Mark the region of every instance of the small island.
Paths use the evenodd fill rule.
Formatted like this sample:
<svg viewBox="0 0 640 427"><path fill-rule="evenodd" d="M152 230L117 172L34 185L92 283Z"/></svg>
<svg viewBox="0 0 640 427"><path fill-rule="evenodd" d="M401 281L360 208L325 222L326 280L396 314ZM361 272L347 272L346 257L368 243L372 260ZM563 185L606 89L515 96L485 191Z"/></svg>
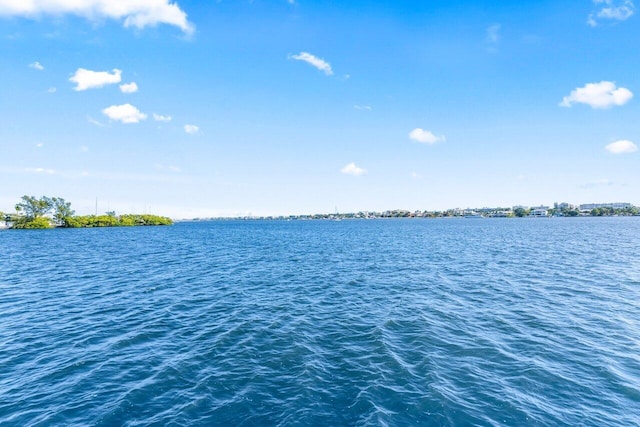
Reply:
<svg viewBox="0 0 640 427"><path fill-rule="evenodd" d="M39 198L25 195L21 197L21 202L15 205L15 213L8 214L0 213L0 221L4 220L5 228L18 229L79 228L108 227L137 226L150 226L173 225L172 218L148 214L128 214L118 215L113 211L100 215L75 215L75 211L71 207L71 203L61 198L43 196Z"/></svg>

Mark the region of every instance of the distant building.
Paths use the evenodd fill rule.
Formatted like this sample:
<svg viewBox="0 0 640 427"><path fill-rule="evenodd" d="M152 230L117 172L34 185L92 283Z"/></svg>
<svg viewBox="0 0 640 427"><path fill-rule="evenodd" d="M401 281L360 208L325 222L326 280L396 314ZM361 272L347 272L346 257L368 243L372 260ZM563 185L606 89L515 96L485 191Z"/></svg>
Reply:
<svg viewBox="0 0 640 427"><path fill-rule="evenodd" d="M577 205L565 202L561 202L561 203L556 202L555 204L554 202L554 208L560 210L572 210L579 209L579 206Z"/></svg>
<svg viewBox="0 0 640 427"><path fill-rule="evenodd" d="M620 209L624 209L633 207L632 203L620 202L616 202L614 203L601 203L581 204L578 208L582 211L590 211L594 209L605 208Z"/></svg>

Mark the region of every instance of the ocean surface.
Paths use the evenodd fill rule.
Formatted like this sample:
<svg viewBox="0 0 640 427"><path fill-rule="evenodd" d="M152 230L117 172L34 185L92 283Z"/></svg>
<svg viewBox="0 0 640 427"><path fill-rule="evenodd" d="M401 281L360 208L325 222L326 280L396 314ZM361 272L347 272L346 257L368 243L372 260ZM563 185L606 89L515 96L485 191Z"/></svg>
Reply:
<svg viewBox="0 0 640 427"><path fill-rule="evenodd" d="M57 425L142 426L146 425L341 426L640 426L640 218L610 218L378 220L324 221L236 221L186 222L167 227L0 231L0 426Z"/></svg>

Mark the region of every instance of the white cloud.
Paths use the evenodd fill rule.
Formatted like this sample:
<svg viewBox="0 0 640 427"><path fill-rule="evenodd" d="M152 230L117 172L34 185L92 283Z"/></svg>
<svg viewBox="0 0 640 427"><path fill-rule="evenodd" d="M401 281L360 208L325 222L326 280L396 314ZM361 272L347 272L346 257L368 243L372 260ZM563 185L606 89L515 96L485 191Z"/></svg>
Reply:
<svg viewBox="0 0 640 427"><path fill-rule="evenodd" d="M559 105L563 107L570 107L576 103L580 103L589 105L595 109L605 109L614 106L620 106L626 103L633 97L633 93L629 90L625 88L617 88L615 82L606 81L602 81L598 83L588 83L583 87L574 89L568 96L565 96Z"/></svg>
<svg viewBox="0 0 640 427"><path fill-rule="evenodd" d="M44 70L44 66L42 65L37 61L36 61L33 63L29 64L29 67L40 71Z"/></svg>
<svg viewBox="0 0 640 427"><path fill-rule="evenodd" d="M47 91L47 92L53 94L51 93L56 93L57 89L54 87L50 87Z"/></svg>
<svg viewBox="0 0 640 427"><path fill-rule="evenodd" d="M372 111L372 107L367 105L354 105L353 109L360 110Z"/></svg>
<svg viewBox="0 0 640 427"><path fill-rule="evenodd" d="M587 24L594 27L598 25L599 20L605 20L624 21L631 17L634 13L635 6L632 0L593 0L593 2L597 7L595 11L590 14L587 20Z"/></svg>
<svg viewBox="0 0 640 427"><path fill-rule="evenodd" d="M38 148L41 148L45 145L42 143L37 143L35 146Z"/></svg>
<svg viewBox="0 0 640 427"><path fill-rule="evenodd" d="M638 151L638 146L629 140L619 140L605 146L605 149L609 152L613 154L619 154L632 153Z"/></svg>
<svg viewBox="0 0 640 427"><path fill-rule="evenodd" d="M366 170L357 166L353 161L345 166L341 169L341 173L356 176L360 176L366 173Z"/></svg>
<svg viewBox="0 0 640 427"><path fill-rule="evenodd" d="M422 175L420 175L420 174L416 172L412 172L411 175L411 177L415 180L422 179Z"/></svg>
<svg viewBox="0 0 640 427"><path fill-rule="evenodd" d="M438 142L442 142L446 140L445 136L436 136L430 131L419 128L416 128L409 133L409 138L420 143L433 144Z"/></svg>
<svg viewBox="0 0 640 427"><path fill-rule="evenodd" d="M184 124L184 130L187 134L191 134L192 135L197 134L199 131L199 127L195 125L190 124L186 124L185 126Z"/></svg>
<svg viewBox="0 0 640 427"><path fill-rule="evenodd" d="M77 84L74 90L78 91L82 91L93 88L100 88L106 85L120 83L122 70L117 69L113 69L111 73L104 71L100 71L100 72L88 70L80 67L69 80L70 81Z"/></svg>
<svg viewBox="0 0 640 427"><path fill-rule="evenodd" d="M122 93L134 93L138 91L138 87L136 83L134 82L130 82L132 83L124 84L120 85L119 87Z"/></svg>
<svg viewBox="0 0 640 427"><path fill-rule="evenodd" d="M165 116L154 113L153 114L153 119L156 121L164 122L168 122L172 120L172 117L170 116Z"/></svg>
<svg viewBox="0 0 640 427"><path fill-rule="evenodd" d="M187 14L179 8L178 4L169 0L59 0L0 0L0 16L20 16L33 18L43 15L56 15L71 14L93 20L105 19L123 20L124 27L134 27L140 29L149 26L155 26L159 24L169 24L180 28L184 33L189 34L193 33L194 27L187 19Z"/></svg>
<svg viewBox="0 0 640 427"><path fill-rule="evenodd" d="M333 71L330 64L324 60L306 52L302 52L299 54L290 56L292 59L306 62L319 70L324 72L327 76L333 75Z"/></svg>
<svg viewBox="0 0 640 427"><path fill-rule="evenodd" d="M101 112L105 115L111 119L111 120L120 121L123 123L137 123L147 118L147 115L139 111L137 108L130 104L124 104L122 105L116 105L106 108Z"/></svg>
<svg viewBox="0 0 640 427"><path fill-rule="evenodd" d="M80 149L80 152L84 153L89 152L89 148L90 147L82 145L84 146L80 146L79 151Z"/></svg>

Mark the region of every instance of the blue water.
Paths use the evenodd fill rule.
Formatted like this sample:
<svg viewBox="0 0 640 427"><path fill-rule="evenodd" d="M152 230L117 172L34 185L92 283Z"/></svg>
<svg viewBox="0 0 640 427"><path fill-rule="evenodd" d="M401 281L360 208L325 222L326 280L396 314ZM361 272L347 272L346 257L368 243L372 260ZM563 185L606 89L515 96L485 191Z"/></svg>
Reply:
<svg viewBox="0 0 640 427"><path fill-rule="evenodd" d="M290 221L225 221L177 224L172 227L15 231L0 231L0 425L391 425L640 426L640 218L560 218L548 219Z"/></svg>

